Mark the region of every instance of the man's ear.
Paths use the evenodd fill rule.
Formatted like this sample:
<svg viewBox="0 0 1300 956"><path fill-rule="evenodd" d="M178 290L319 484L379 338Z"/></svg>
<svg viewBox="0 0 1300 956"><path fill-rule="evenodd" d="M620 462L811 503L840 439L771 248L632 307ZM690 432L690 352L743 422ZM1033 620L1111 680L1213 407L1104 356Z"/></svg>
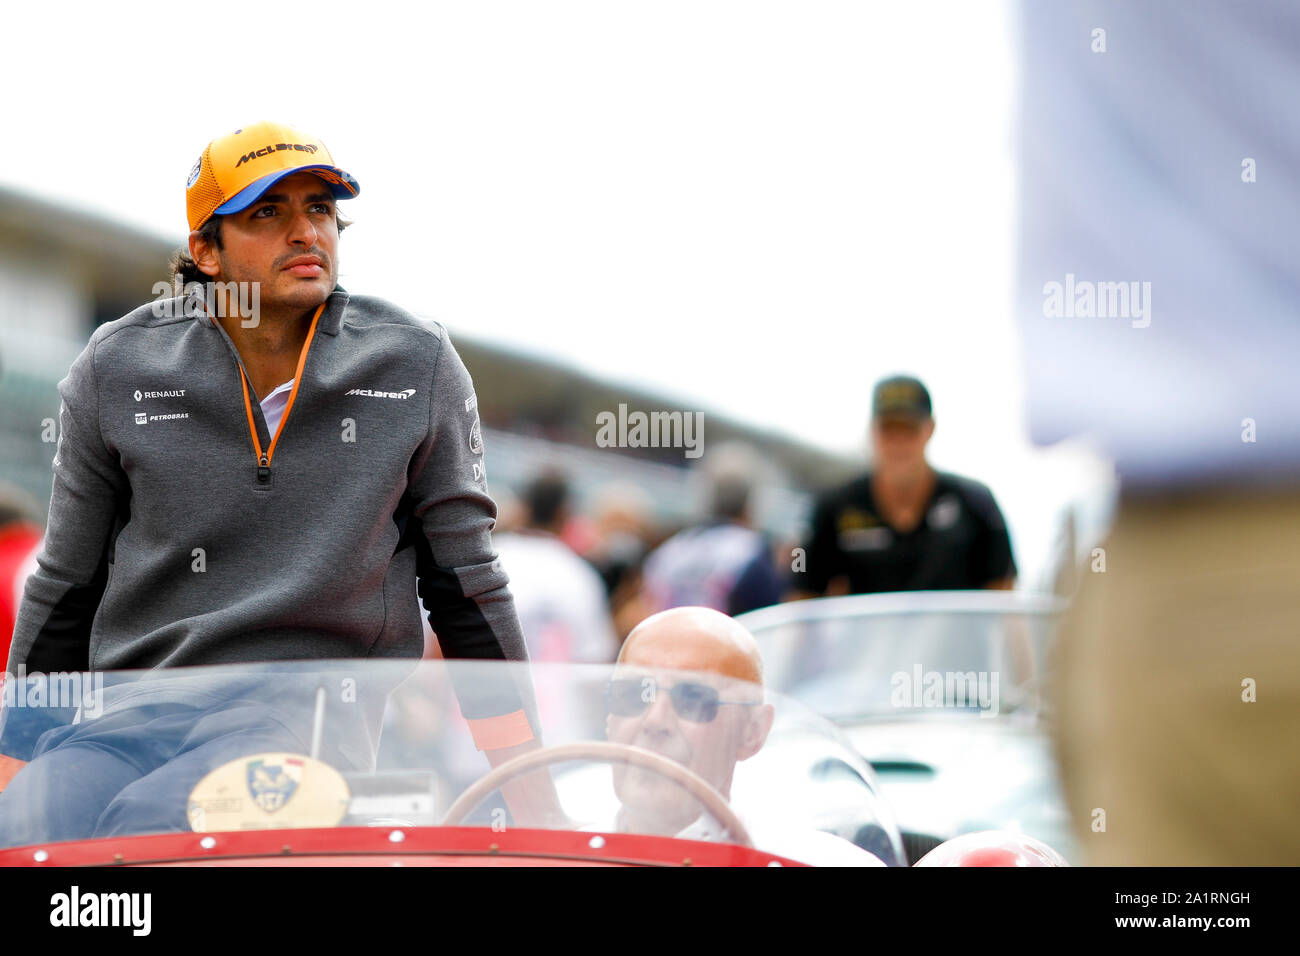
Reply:
<svg viewBox="0 0 1300 956"><path fill-rule="evenodd" d="M737 760L749 759L761 750L773 726L775 715L775 707L771 704L764 704L755 708L740 740L737 755Z"/></svg>
<svg viewBox="0 0 1300 956"><path fill-rule="evenodd" d="M925 423L924 436L924 441L927 442L932 438L935 428L935 421L932 417Z"/></svg>
<svg viewBox="0 0 1300 956"><path fill-rule="evenodd" d="M196 230L189 234L188 243L191 257L199 270L211 277L217 277L220 273L220 262L216 245L208 241Z"/></svg>

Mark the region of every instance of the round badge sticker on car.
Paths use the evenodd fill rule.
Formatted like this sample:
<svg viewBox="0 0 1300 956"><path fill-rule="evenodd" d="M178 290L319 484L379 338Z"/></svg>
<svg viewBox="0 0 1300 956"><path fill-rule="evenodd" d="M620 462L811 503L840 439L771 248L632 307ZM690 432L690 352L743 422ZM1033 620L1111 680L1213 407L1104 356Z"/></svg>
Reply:
<svg viewBox="0 0 1300 956"><path fill-rule="evenodd" d="M189 796L187 814L192 829L197 832L336 826L347 813L350 800L349 789L341 774L329 765L302 754L269 752L251 755L231 761L213 770L198 783Z"/></svg>

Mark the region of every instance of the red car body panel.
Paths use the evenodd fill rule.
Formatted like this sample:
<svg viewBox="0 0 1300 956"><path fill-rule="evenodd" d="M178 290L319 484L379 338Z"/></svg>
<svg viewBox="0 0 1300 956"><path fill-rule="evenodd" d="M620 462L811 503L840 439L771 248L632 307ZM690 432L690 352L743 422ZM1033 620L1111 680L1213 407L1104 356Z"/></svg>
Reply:
<svg viewBox="0 0 1300 956"><path fill-rule="evenodd" d="M636 866L800 866L805 864L750 848L664 837L563 830L513 829L498 831L480 827L341 827L335 828L168 834L102 838L0 850L0 866Z"/></svg>

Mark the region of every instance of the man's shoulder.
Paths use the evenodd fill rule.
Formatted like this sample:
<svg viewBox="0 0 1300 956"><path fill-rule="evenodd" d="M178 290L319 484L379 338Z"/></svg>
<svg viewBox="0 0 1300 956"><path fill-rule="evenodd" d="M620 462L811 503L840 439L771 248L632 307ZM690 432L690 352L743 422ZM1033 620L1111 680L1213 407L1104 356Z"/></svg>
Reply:
<svg viewBox="0 0 1300 956"><path fill-rule="evenodd" d="M96 328L90 337L90 345L96 348L123 331L137 329L161 329L182 326L194 320L192 306L187 297L181 295L161 296L139 306L117 319L104 323Z"/></svg>
<svg viewBox="0 0 1300 956"><path fill-rule="evenodd" d="M724 554L743 555L747 552L754 551L764 546L765 539L760 531L728 521L715 521L682 530L668 539L656 550L664 553L704 551L711 554Z"/></svg>
<svg viewBox="0 0 1300 956"><path fill-rule="evenodd" d="M871 500L870 484L871 478L871 472L865 472L855 477L831 487L820 494L817 498L817 505L823 508L835 508L849 503L862 504Z"/></svg>
<svg viewBox="0 0 1300 956"><path fill-rule="evenodd" d="M401 327L423 334L440 343L448 339L446 328L438 321L419 317L391 301L375 296L349 294L343 317L343 323L354 328Z"/></svg>
<svg viewBox="0 0 1300 956"><path fill-rule="evenodd" d="M941 492L955 493L973 510L981 517L995 526L1002 526L1004 520L995 498L988 486L972 478L947 472L938 472L935 478Z"/></svg>

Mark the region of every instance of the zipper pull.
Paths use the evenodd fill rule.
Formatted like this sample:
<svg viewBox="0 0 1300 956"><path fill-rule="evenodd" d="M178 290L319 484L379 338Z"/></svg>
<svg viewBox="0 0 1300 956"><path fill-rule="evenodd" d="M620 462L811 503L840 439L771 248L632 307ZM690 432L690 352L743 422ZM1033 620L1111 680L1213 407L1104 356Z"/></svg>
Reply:
<svg viewBox="0 0 1300 956"><path fill-rule="evenodd" d="M263 454L260 459L257 471L257 478L258 482L264 484L269 482L271 474L267 455Z"/></svg>

